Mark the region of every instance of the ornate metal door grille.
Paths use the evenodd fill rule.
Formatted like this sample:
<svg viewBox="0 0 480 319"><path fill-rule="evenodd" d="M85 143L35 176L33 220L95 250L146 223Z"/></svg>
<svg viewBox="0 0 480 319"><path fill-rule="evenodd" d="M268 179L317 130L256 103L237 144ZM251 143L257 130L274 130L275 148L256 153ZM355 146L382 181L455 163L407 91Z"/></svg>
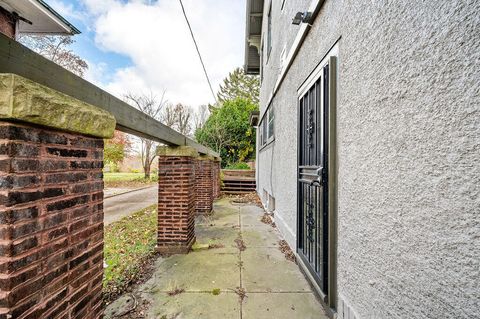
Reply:
<svg viewBox="0 0 480 319"><path fill-rule="evenodd" d="M327 294L328 236L328 145L328 65L323 68L319 78L306 92L299 100L299 138L298 147L299 151L298 182L298 245L297 250L300 257L323 292Z"/></svg>

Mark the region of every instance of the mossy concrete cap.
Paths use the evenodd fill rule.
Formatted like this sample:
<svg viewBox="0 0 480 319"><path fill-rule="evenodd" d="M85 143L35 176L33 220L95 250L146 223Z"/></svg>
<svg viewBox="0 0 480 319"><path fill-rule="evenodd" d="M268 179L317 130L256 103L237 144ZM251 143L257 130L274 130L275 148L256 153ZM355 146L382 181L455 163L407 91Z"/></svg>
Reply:
<svg viewBox="0 0 480 319"><path fill-rule="evenodd" d="M187 146L161 146L157 147L157 155L162 156L177 156L194 157L198 157L199 153L193 147Z"/></svg>
<svg viewBox="0 0 480 319"><path fill-rule="evenodd" d="M214 161L215 159L215 157L208 155L201 155L196 159L201 160L207 160Z"/></svg>
<svg viewBox="0 0 480 319"><path fill-rule="evenodd" d="M45 126L51 128L69 132L104 138L112 138L115 129L116 121L113 115L104 110L49 88L17 75L11 74L0 74L0 119L18 121Z"/></svg>

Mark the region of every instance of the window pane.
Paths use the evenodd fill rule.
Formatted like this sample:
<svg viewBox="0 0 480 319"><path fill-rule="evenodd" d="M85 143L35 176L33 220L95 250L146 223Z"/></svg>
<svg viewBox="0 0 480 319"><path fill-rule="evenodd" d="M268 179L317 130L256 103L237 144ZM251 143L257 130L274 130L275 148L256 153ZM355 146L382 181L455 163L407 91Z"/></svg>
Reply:
<svg viewBox="0 0 480 319"><path fill-rule="evenodd" d="M272 138L274 135L274 116L273 107L271 107L269 108L268 117L268 139Z"/></svg>
<svg viewBox="0 0 480 319"><path fill-rule="evenodd" d="M268 136L267 133L268 135L267 128L267 121L268 120L264 119L262 127L263 129L263 144L266 144Z"/></svg>

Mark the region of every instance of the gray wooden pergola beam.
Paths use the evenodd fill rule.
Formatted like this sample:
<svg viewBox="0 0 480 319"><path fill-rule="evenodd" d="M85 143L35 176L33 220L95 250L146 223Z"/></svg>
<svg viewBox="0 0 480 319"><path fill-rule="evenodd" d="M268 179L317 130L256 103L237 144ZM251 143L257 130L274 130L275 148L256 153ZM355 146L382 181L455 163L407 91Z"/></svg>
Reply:
<svg viewBox="0 0 480 319"><path fill-rule="evenodd" d="M199 153L219 157L218 153L208 148L179 133L128 104L60 66L34 52L12 39L0 33L0 73L13 73L85 102L103 109L113 114L117 122L117 129L121 131L173 146L190 146L196 149Z"/></svg>

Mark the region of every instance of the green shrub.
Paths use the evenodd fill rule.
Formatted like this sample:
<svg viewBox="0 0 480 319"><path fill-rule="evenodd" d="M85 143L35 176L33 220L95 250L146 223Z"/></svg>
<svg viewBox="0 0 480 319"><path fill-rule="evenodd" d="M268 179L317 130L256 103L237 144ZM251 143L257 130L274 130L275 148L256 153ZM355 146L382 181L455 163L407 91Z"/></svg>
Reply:
<svg viewBox="0 0 480 319"><path fill-rule="evenodd" d="M227 165L226 169L234 169L249 170L250 168L248 164L244 162L238 162L236 163L231 163Z"/></svg>

